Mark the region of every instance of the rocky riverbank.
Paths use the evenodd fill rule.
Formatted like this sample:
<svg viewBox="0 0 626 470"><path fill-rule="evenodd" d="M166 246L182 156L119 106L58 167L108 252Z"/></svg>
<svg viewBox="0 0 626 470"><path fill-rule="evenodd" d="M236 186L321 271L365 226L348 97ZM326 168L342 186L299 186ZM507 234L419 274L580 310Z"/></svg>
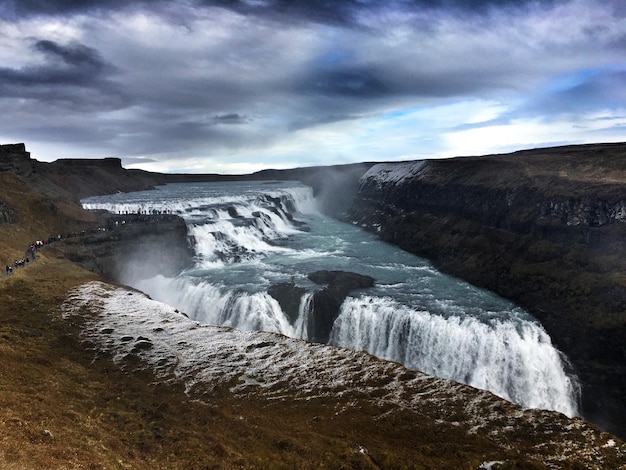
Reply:
<svg viewBox="0 0 626 470"><path fill-rule="evenodd" d="M583 385L582 410L585 417L621 435L626 435L626 291L626 144L566 147L522 152L509 155L422 161L377 165L361 178L358 196L349 213L349 220L410 252L430 259L440 269L491 290L522 305L540 320L556 344L569 358Z"/></svg>

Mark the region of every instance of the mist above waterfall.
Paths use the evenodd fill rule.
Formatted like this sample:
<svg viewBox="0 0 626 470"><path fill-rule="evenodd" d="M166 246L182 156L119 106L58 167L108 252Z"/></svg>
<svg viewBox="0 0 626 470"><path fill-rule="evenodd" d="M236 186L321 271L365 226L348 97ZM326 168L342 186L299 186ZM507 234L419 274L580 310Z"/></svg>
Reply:
<svg viewBox="0 0 626 470"><path fill-rule="evenodd" d="M91 198L83 202L85 207L120 213L159 211L181 215L186 221L195 248L195 267L172 277L160 275L148 279L130 276L125 282L185 312L192 318L204 323L230 326L243 330L264 330L304 339L311 338L309 317L316 314L313 293L325 287L311 282L307 275L317 270L343 270L370 276L377 281L374 287L351 292L338 310L329 343L369 352L382 358L400 362L408 367L482 388L527 407L553 409L571 416L577 414L578 387L575 378L569 373L566 360L554 347L541 325L522 309L495 295L438 272L427 262L382 242L356 227L329 218L318 212L311 188L295 182L228 183L171 184L149 191ZM267 290L279 283L291 283L298 288L298 314L291 319Z"/></svg>

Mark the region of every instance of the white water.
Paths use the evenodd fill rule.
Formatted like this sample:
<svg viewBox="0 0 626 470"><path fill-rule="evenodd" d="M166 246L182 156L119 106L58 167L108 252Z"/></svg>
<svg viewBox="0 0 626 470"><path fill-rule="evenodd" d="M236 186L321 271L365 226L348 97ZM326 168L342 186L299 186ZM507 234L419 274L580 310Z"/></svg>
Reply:
<svg viewBox="0 0 626 470"><path fill-rule="evenodd" d="M330 343L369 352L379 357L399 362L410 368L420 370L429 374L464 382L532 408L558 409L569 415L576 414L576 408L562 398L576 395L575 385L563 370L560 354L552 345L549 337L539 325L530 321L517 322L495 319L484 322L470 316L451 316L447 318L408 308L388 298L376 298L364 296L346 301L332 331Z"/></svg>
<svg viewBox="0 0 626 470"><path fill-rule="evenodd" d="M332 220L318 213L310 189L298 183L213 183L168 185L157 190L92 198L82 202L87 209L106 209L115 213L159 211L177 213L187 220L189 233L195 240L196 262L194 267L174 278L124 279L126 283L186 312L192 318L208 324L232 326L239 329L278 332L292 337L308 339L308 316L313 314L312 293L319 288L308 280L307 274L321 269L344 270L369 275L376 279L376 287L352 294L347 298L333 327L330 340L331 344L367 351L382 358L400 362L408 367L482 388L527 407L557 410L571 416L576 415L578 388L574 377L568 375L565 361L539 323L523 310L491 293L437 272L425 261L384 243L355 227ZM300 301L299 317L291 324L277 301L267 293L268 286L281 282L292 282L308 291ZM310 231L305 231L292 217L307 224Z"/></svg>

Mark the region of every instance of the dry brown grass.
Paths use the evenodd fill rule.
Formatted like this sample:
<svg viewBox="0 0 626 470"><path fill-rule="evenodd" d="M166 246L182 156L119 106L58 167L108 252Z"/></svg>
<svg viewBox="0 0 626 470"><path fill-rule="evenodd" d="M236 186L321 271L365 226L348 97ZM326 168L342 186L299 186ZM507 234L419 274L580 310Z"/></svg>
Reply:
<svg viewBox="0 0 626 470"><path fill-rule="evenodd" d="M203 402L190 399L176 386L157 384L149 373L124 373L106 357L97 357L60 316L60 307L69 289L95 276L62 260L50 258L42 254L38 260L0 282L0 304L2 308L0 332L0 466L7 469L72 468L152 468L433 468L475 468L484 456L496 447L478 436L469 437L462 429L436 425L410 413L380 418L381 410L366 402L361 406L335 415L342 404L333 400L290 401L270 402L255 398L234 400L224 389Z"/></svg>

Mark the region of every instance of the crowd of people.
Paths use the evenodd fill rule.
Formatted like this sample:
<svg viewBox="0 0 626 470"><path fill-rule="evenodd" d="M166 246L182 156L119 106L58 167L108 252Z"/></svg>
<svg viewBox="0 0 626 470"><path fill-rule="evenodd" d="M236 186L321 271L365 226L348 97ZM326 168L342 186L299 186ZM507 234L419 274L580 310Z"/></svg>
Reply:
<svg viewBox="0 0 626 470"><path fill-rule="evenodd" d="M46 239L42 240L37 240L32 243L28 248L25 253L24 257L16 260L11 264L7 264L5 267L6 276L12 275L14 270L25 266L36 259L36 251L41 248L45 246L58 240L61 240L62 236L58 235L57 237L50 237Z"/></svg>
<svg viewBox="0 0 626 470"><path fill-rule="evenodd" d="M7 264L5 270L7 275L9 275L13 273L13 268L18 269L16 268L22 267L29 263L29 259L30 258L26 257L14 261L13 266Z"/></svg>

